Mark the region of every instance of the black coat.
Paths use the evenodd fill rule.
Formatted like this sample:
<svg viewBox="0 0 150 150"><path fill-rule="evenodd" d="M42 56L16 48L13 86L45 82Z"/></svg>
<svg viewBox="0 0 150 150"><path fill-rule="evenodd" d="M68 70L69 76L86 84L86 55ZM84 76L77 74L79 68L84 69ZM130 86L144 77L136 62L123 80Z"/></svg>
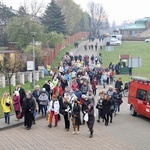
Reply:
<svg viewBox="0 0 150 150"><path fill-rule="evenodd" d="M92 106L88 112L88 120L87 125L90 130L92 130L94 125L95 120L94 113L94 106Z"/></svg>
<svg viewBox="0 0 150 150"><path fill-rule="evenodd" d="M34 112L36 108L35 99L31 97L30 99L25 98L23 102L23 108L22 108L24 113L26 114L27 113L32 112L30 113L34 113ZM31 110L32 111L30 111L30 110Z"/></svg>
<svg viewBox="0 0 150 150"><path fill-rule="evenodd" d="M75 120L75 122L74 122L76 126L82 125L81 124L80 111L80 106L78 105L76 106L74 105L72 113L72 115Z"/></svg>
<svg viewBox="0 0 150 150"><path fill-rule="evenodd" d="M68 115L69 112L64 111L69 107L70 108L69 111L72 109L72 105L68 102L67 103L65 102L62 103L61 111L60 112L64 115Z"/></svg>
<svg viewBox="0 0 150 150"><path fill-rule="evenodd" d="M102 104L103 106L103 112L104 114L109 113L110 113L110 109L111 105L112 105L110 100L103 100Z"/></svg>
<svg viewBox="0 0 150 150"><path fill-rule="evenodd" d="M50 89L51 91L50 86L50 85L46 83L43 85L43 89L44 87L45 89L48 93L50 93Z"/></svg>
<svg viewBox="0 0 150 150"><path fill-rule="evenodd" d="M88 109L88 105L90 104L90 100L88 99L89 100L84 100L82 106L82 111L87 111Z"/></svg>
<svg viewBox="0 0 150 150"><path fill-rule="evenodd" d="M32 92L32 96L36 99L36 102L39 102L39 96L40 96L42 92L43 91L39 90L39 94L37 90L35 90Z"/></svg>
<svg viewBox="0 0 150 150"><path fill-rule="evenodd" d="M26 96L25 90L22 88L21 87L19 91L18 89L20 96L20 103L22 107L23 104L23 100Z"/></svg>
<svg viewBox="0 0 150 150"><path fill-rule="evenodd" d="M115 88L119 89L120 91L122 87L121 86L123 85L122 81L118 81L118 79L115 84Z"/></svg>

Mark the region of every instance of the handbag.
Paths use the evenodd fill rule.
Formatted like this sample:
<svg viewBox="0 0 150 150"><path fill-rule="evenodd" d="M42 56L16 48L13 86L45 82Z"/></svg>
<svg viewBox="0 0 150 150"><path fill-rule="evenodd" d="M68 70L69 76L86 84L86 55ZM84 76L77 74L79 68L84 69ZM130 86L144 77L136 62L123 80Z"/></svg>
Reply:
<svg viewBox="0 0 150 150"><path fill-rule="evenodd" d="M88 113L86 113L83 119L84 119L85 122L87 122L89 118L88 117Z"/></svg>
<svg viewBox="0 0 150 150"><path fill-rule="evenodd" d="M22 119L23 115L23 112L21 112L15 117L18 119Z"/></svg>
<svg viewBox="0 0 150 150"><path fill-rule="evenodd" d="M7 100L6 101L5 105L9 107L11 104L10 105L10 100L9 99Z"/></svg>
<svg viewBox="0 0 150 150"><path fill-rule="evenodd" d="M121 100L120 98L119 104L121 105L123 102L122 98Z"/></svg>
<svg viewBox="0 0 150 150"><path fill-rule="evenodd" d="M113 111L115 110L114 105L111 105L110 110Z"/></svg>
<svg viewBox="0 0 150 150"><path fill-rule="evenodd" d="M11 104L6 102L6 104L5 105L9 107L10 105Z"/></svg>

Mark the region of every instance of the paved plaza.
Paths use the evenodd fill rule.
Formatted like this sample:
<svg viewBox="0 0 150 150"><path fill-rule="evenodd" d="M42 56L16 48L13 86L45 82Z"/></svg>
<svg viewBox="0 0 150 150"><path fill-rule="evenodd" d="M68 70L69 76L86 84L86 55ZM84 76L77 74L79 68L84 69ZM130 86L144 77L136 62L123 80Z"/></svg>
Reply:
<svg viewBox="0 0 150 150"><path fill-rule="evenodd" d="M0 119L0 150L79 150L77 149L84 150L150 150L150 141L149 143L150 136L149 134L150 120L146 118L141 116L133 117L130 115L127 103L127 98L123 98L123 103L121 106L121 113L113 118L113 123L106 127L103 122L99 123L95 121L94 130L94 134L93 138L89 138L89 134L88 129L86 125L81 125L80 132L79 134L72 135L73 130L71 126L70 131L66 131L64 128L64 120L62 115L61 120L58 124L58 127L54 127L50 128L47 127L48 123L45 118L40 117L36 122L36 124L32 126L32 130L26 130L22 123L23 123L23 119L16 123L14 115L11 118L11 124L7 126L4 122L4 119ZM99 53L96 51L88 51L90 50L85 51L83 47L87 41L79 45L79 49L73 49L73 52L78 55L78 54L87 55L91 56L92 54L96 55ZM99 86L97 93L102 90L102 86Z"/></svg>

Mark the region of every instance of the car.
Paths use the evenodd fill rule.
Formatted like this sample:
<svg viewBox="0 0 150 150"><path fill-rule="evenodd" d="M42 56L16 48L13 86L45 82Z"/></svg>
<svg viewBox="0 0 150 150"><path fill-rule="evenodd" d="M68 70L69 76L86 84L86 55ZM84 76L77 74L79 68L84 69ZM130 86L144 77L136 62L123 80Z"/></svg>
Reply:
<svg viewBox="0 0 150 150"><path fill-rule="evenodd" d="M121 45L122 41L115 38L111 38L110 43L110 45L114 46L119 45Z"/></svg>
<svg viewBox="0 0 150 150"><path fill-rule="evenodd" d="M150 38L146 39L145 38L145 42L150 42Z"/></svg>

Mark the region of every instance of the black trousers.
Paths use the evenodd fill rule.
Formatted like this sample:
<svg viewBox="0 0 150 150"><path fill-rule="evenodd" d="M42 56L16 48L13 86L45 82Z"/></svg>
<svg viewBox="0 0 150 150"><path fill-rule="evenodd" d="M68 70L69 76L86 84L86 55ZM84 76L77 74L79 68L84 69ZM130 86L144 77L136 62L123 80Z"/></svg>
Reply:
<svg viewBox="0 0 150 150"><path fill-rule="evenodd" d="M105 124L108 124L109 120L109 116L110 118L111 123L112 121L112 113L110 112L105 112L103 117L105 121Z"/></svg>
<svg viewBox="0 0 150 150"><path fill-rule="evenodd" d="M33 113L29 112L25 112L24 115L24 126L31 128L33 119Z"/></svg>
<svg viewBox="0 0 150 150"><path fill-rule="evenodd" d="M64 114L65 127L65 129L69 129L70 127L70 122L69 117L67 112L66 114Z"/></svg>

